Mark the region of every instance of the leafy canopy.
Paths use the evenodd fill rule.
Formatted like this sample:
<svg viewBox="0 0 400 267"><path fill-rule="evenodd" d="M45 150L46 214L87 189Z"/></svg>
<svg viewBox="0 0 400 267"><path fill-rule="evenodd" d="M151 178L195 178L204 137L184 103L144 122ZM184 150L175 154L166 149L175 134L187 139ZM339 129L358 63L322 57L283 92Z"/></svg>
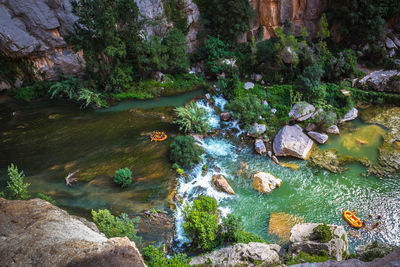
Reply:
<svg viewBox="0 0 400 267"><path fill-rule="evenodd" d="M189 263L190 259L185 254L179 253L175 254L171 257L167 257L166 253L159 248L157 248L151 245L147 246L148 247L143 248L142 253L143 258L148 266L151 267L190 267Z"/></svg>
<svg viewBox="0 0 400 267"><path fill-rule="evenodd" d="M170 157L171 161L176 163L180 166L187 168L191 167L201 161L201 157L202 151L199 146L195 144L195 139L191 136L177 136L172 142L170 146Z"/></svg>
<svg viewBox="0 0 400 267"><path fill-rule="evenodd" d="M192 102L184 107L179 107L175 109L176 118L174 122L178 125L180 130L186 133L198 133L203 134L210 130L210 126L209 126L207 113L204 109L199 107L196 103Z"/></svg>
<svg viewBox="0 0 400 267"><path fill-rule="evenodd" d="M130 169L128 168L124 168L116 171L114 178L114 182L122 187L125 187L131 184L132 182L132 173Z"/></svg>

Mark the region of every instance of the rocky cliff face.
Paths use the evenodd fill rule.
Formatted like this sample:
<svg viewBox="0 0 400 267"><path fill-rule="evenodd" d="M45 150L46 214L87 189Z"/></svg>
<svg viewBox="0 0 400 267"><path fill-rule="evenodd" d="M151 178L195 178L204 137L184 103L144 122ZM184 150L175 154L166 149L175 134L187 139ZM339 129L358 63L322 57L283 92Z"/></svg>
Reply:
<svg viewBox="0 0 400 267"><path fill-rule="evenodd" d="M323 12L328 8L328 0L250 0L250 2L256 12L257 16L251 25L251 30L248 35L247 39L251 39L251 37L257 35L259 27L263 28L264 39L267 39L274 35L274 29L279 26L280 26L288 19L292 24L292 32L298 33L302 27L306 27L311 36L314 36L318 30L318 21Z"/></svg>
<svg viewBox="0 0 400 267"><path fill-rule="evenodd" d="M139 266L146 266L134 242L130 241L127 237L107 239L103 234L99 233L95 225L82 218L71 216L65 211L41 199L34 199L26 201L11 201L0 198L0 257L2 266Z"/></svg>

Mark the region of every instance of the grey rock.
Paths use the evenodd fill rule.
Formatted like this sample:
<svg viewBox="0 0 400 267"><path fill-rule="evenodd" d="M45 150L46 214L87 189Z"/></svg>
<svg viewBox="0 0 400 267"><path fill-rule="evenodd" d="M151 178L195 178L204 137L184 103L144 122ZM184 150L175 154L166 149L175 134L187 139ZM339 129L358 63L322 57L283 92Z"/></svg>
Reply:
<svg viewBox="0 0 400 267"><path fill-rule="evenodd" d="M263 134L263 132L264 134L266 130L266 126L267 125L263 124L254 123L252 126L251 130L248 133L248 135L253 137L257 137Z"/></svg>
<svg viewBox="0 0 400 267"><path fill-rule="evenodd" d="M256 82L258 82L262 80L262 75L260 74L252 74L251 77L252 80Z"/></svg>
<svg viewBox="0 0 400 267"><path fill-rule="evenodd" d="M279 162L279 161L275 155L273 155L272 154L271 159L273 162L274 163L277 165L281 164Z"/></svg>
<svg viewBox="0 0 400 267"><path fill-rule="evenodd" d="M289 117L294 120L299 121L304 121L311 117L315 111L315 107L312 105L306 102L299 102L294 105L289 113Z"/></svg>
<svg viewBox="0 0 400 267"><path fill-rule="evenodd" d="M264 140L258 139L256 139L254 145L255 151L259 154L261 155L267 152L266 149L265 145L263 141Z"/></svg>
<svg viewBox="0 0 400 267"><path fill-rule="evenodd" d="M244 85L244 89L248 90L254 88L255 84L251 82L246 82Z"/></svg>
<svg viewBox="0 0 400 267"><path fill-rule="evenodd" d="M397 38L399 37L393 36L392 41L393 39L393 42L397 45L395 46L400 47L400 40Z"/></svg>
<svg viewBox="0 0 400 267"><path fill-rule="evenodd" d="M390 58L394 58L396 54L396 53L395 49L391 49L390 51L389 49L388 55Z"/></svg>
<svg viewBox="0 0 400 267"><path fill-rule="evenodd" d="M340 120L340 124L341 123L353 120L357 118L358 114L358 110L355 108L353 108L347 112L343 118L343 119Z"/></svg>
<svg viewBox="0 0 400 267"><path fill-rule="evenodd" d="M249 266L253 267L258 266L255 262L257 262L265 266L276 265L280 263L279 254L281 247L275 244L269 244L261 243L251 242L247 244L238 244L217 250L211 253L200 256L195 257L191 259L190 264L191 266L202 265L212 264L212 266L220 267L231 266Z"/></svg>
<svg viewBox="0 0 400 267"><path fill-rule="evenodd" d="M220 119L223 121L228 121L232 118L232 114L229 112L222 112L220 115Z"/></svg>
<svg viewBox="0 0 400 267"><path fill-rule="evenodd" d="M295 255L302 251L307 253L316 255L320 254L321 250L325 250L329 255L339 261L343 260L344 252L349 255L347 234L343 226L332 225L328 225L333 233L333 239L326 243L322 243L313 239L313 229L320 224L314 223L304 223L302 224L297 224L291 229L289 241L289 253Z"/></svg>
<svg viewBox="0 0 400 267"><path fill-rule="evenodd" d="M338 126L334 125L331 126L327 129L327 133L330 134L334 134L339 135L340 133Z"/></svg>
<svg viewBox="0 0 400 267"><path fill-rule="evenodd" d="M367 75L358 81L358 86L364 89L371 89L376 91L392 93L400 93L400 72L396 70L378 70L380 71L375 71Z"/></svg>
<svg viewBox="0 0 400 267"><path fill-rule="evenodd" d="M372 253L376 255L377 254L381 254L379 255L385 256L389 254L398 248L400 248L392 245L391 245L383 243L373 243L369 244L363 245L355 247L355 252L356 254L359 259L363 260L366 254L368 254Z"/></svg>
<svg viewBox="0 0 400 267"><path fill-rule="evenodd" d="M297 125L291 126L284 126L275 137L273 143L273 149L276 156L291 156L296 157L302 159L308 159L310 153L313 146L313 142L308 136L304 134L301 127Z"/></svg>
<svg viewBox="0 0 400 267"><path fill-rule="evenodd" d="M193 0L184 0L185 5L184 12L186 15L188 19L189 30L186 36L187 49L186 51L187 53L191 53L196 50L199 46L199 42L197 38L198 32L202 29L202 25L200 22L200 14L199 10L197 6L194 2Z"/></svg>
<svg viewBox="0 0 400 267"><path fill-rule="evenodd" d="M163 77L164 74L162 72L158 71L157 71L155 72L154 72L152 76L153 76L153 79L157 81L161 81Z"/></svg>
<svg viewBox="0 0 400 267"><path fill-rule="evenodd" d="M314 131L317 127L317 125L313 123L308 123L305 128L305 129L307 132L312 131Z"/></svg>
<svg viewBox="0 0 400 267"><path fill-rule="evenodd" d="M284 48L282 52L282 60L287 64L295 64L298 60L298 56L294 49L290 46L288 46Z"/></svg>
<svg viewBox="0 0 400 267"><path fill-rule="evenodd" d="M312 131L309 131L308 134L313 140L321 144L324 144L328 139L328 135L325 134Z"/></svg>
<svg viewBox="0 0 400 267"><path fill-rule="evenodd" d="M386 47L390 50L391 49L397 49L397 47L395 43L394 44L393 40L388 37L386 37L385 43Z"/></svg>
<svg viewBox="0 0 400 267"><path fill-rule="evenodd" d="M11 201L0 198L0 235L3 239L0 243L0 255L2 266L135 266L142 267L146 266L136 245L126 237L121 237L107 239L103 234L99 233L95 225L87 220L70 215L65 211L41 199L33 199L26 201L15 200Z"/></svg>
<svg viewBox="0 0 400 267"><path fill-rule="evenodd" d="M259 171L253 175L253 188L258 191L265 194L271 193L274 189L280 187L282 183L282 180L271 174L266 172L261 172Z"/></svg>

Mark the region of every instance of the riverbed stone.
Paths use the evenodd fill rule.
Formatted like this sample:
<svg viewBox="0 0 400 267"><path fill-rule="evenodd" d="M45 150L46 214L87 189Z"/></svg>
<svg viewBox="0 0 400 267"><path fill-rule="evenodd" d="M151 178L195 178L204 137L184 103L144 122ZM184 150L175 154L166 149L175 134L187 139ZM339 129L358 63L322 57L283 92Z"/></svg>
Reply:
<svg viewBox="0 0 400 267"><path fill-rule="evenodd" d="M255 151L259 154L261 155L267 152L265 145L262 139L256 139L254 145Z"/></svg>
<svg viewBox="0 0 400 267"><path fill-rule="evenodd" d="M306 102L299 102L294 105L289 113L289 117L294 120L297 121L304 121L308 119L312 116L315 111L315 107L313 105Z"/></svg>
<svg viewBox="0 0 400 267"><path fill-rule="evenodd" d="M266 130L266 126L267 125L263 124L254 123L252 126L251 130L248 133L248 135L253 137L257 137L263 134L263 132L264 134Z"/></svg>
<svg viewBox="0 0 400 267"><path fill-rule="evenodd" d="M328 139L328 135L325 134L312 131L308 132L308 135L315 141L321 144L324 144Z"/></svg>
<svg viewBox="0 0 400 267"><path fill-rule="evenodd" d="M220 113L220 119L223 121L228 121L232 118L232 114L229 112L224 112Z"/></svg>
<svg viewBox="0 0 400 267"><path fill-rule="evenodd" d="M233 195L235 195L235 193L231 186L229 184L225 177L222 175L221 174L213 176L212 181L212 185L219 191L220 191Z"/></svg>
<svg viewBox="0 0 400 267"><path fill-rule="evenodd" d="M253 188L258 191L265 194L271 193L274 189L281 186L282 182L282 180L269 173L259 171L253 175Z"/></svg>
<svg viewBox="0 0 400 267"><path fill-rule="evenodd" d="M340 123L342 123L356 119L358 115L358 110L355 108L351 108L353 109L350 109L340 121Z"/></svg>
<svg viewBox="0 0 400 267"><path fill-rule="evenodd" d="M95 224L83 218L70 215L65 211L41 199L32 199L27 201L15 200L6 200L0 197L0 257L2 266L139 266L146 266L136 245L126 237L108 238L99 232Z"/></svg>
<svg viewBox="0 0 400 267"><path fill-rule="evenodd" d="M247 90L254 88L255 84L251 82L246 82L244 85L244 89Z"/></svg>
<svg viewBox="0 0 400 267"><path fill-rule="evenodd" d="M329 242L325 243L313 240L313 229L319 225L318 223L305 223L301 224L297 224L291 229L289 241L289 254L296 255L302 251L313 255L317 255L321 254L321 250L325 250L329 256L334 258L339 261L343 260L345 255L349 255L347 234L343 226L340 226L328 224L333 234L333 238Z"/></svg>
<svg viewBox="0 0 400 267"><path fill-rule="evenodd" d="M260 266L275 266L280 263L279 254L281 247L275 244L270 244L251 242L247 244L241 243L214 251L210 253L192 258L190 262L190 266L214 266L218 267L235 266L249 266L253 267Z"/></svg>
<svg viewBox="0 0 400 267"><path fill-rule="evenodd" d="M339 135L340 133L339 129L337 125L333 125L331 126L327 129L327 133L330 134L332 134Z"/></svg>
<svg viewBox="0 0 400 267"><path fill-rule="evenodd" d="M276 156L291 156L296 157L302 159L308 159L312 150L313 146L313 141L305 134L303 132L301 127L297 125L291 126L284 126L278 133L275 137L273 143L273 149Z"/></svg>

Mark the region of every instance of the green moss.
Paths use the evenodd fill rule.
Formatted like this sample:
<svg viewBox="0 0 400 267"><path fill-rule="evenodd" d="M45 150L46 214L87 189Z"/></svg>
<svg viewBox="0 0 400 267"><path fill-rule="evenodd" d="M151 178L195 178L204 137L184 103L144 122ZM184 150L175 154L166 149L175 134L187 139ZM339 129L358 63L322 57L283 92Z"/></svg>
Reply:
<svg viewBox="0 0 400 267"><path fill-rule="evenodd" d="M324 223L317 226L313 229L313 240L320 241L318 242L326 243L333 239L333 235L332 231L329 226Z"/></svg>

